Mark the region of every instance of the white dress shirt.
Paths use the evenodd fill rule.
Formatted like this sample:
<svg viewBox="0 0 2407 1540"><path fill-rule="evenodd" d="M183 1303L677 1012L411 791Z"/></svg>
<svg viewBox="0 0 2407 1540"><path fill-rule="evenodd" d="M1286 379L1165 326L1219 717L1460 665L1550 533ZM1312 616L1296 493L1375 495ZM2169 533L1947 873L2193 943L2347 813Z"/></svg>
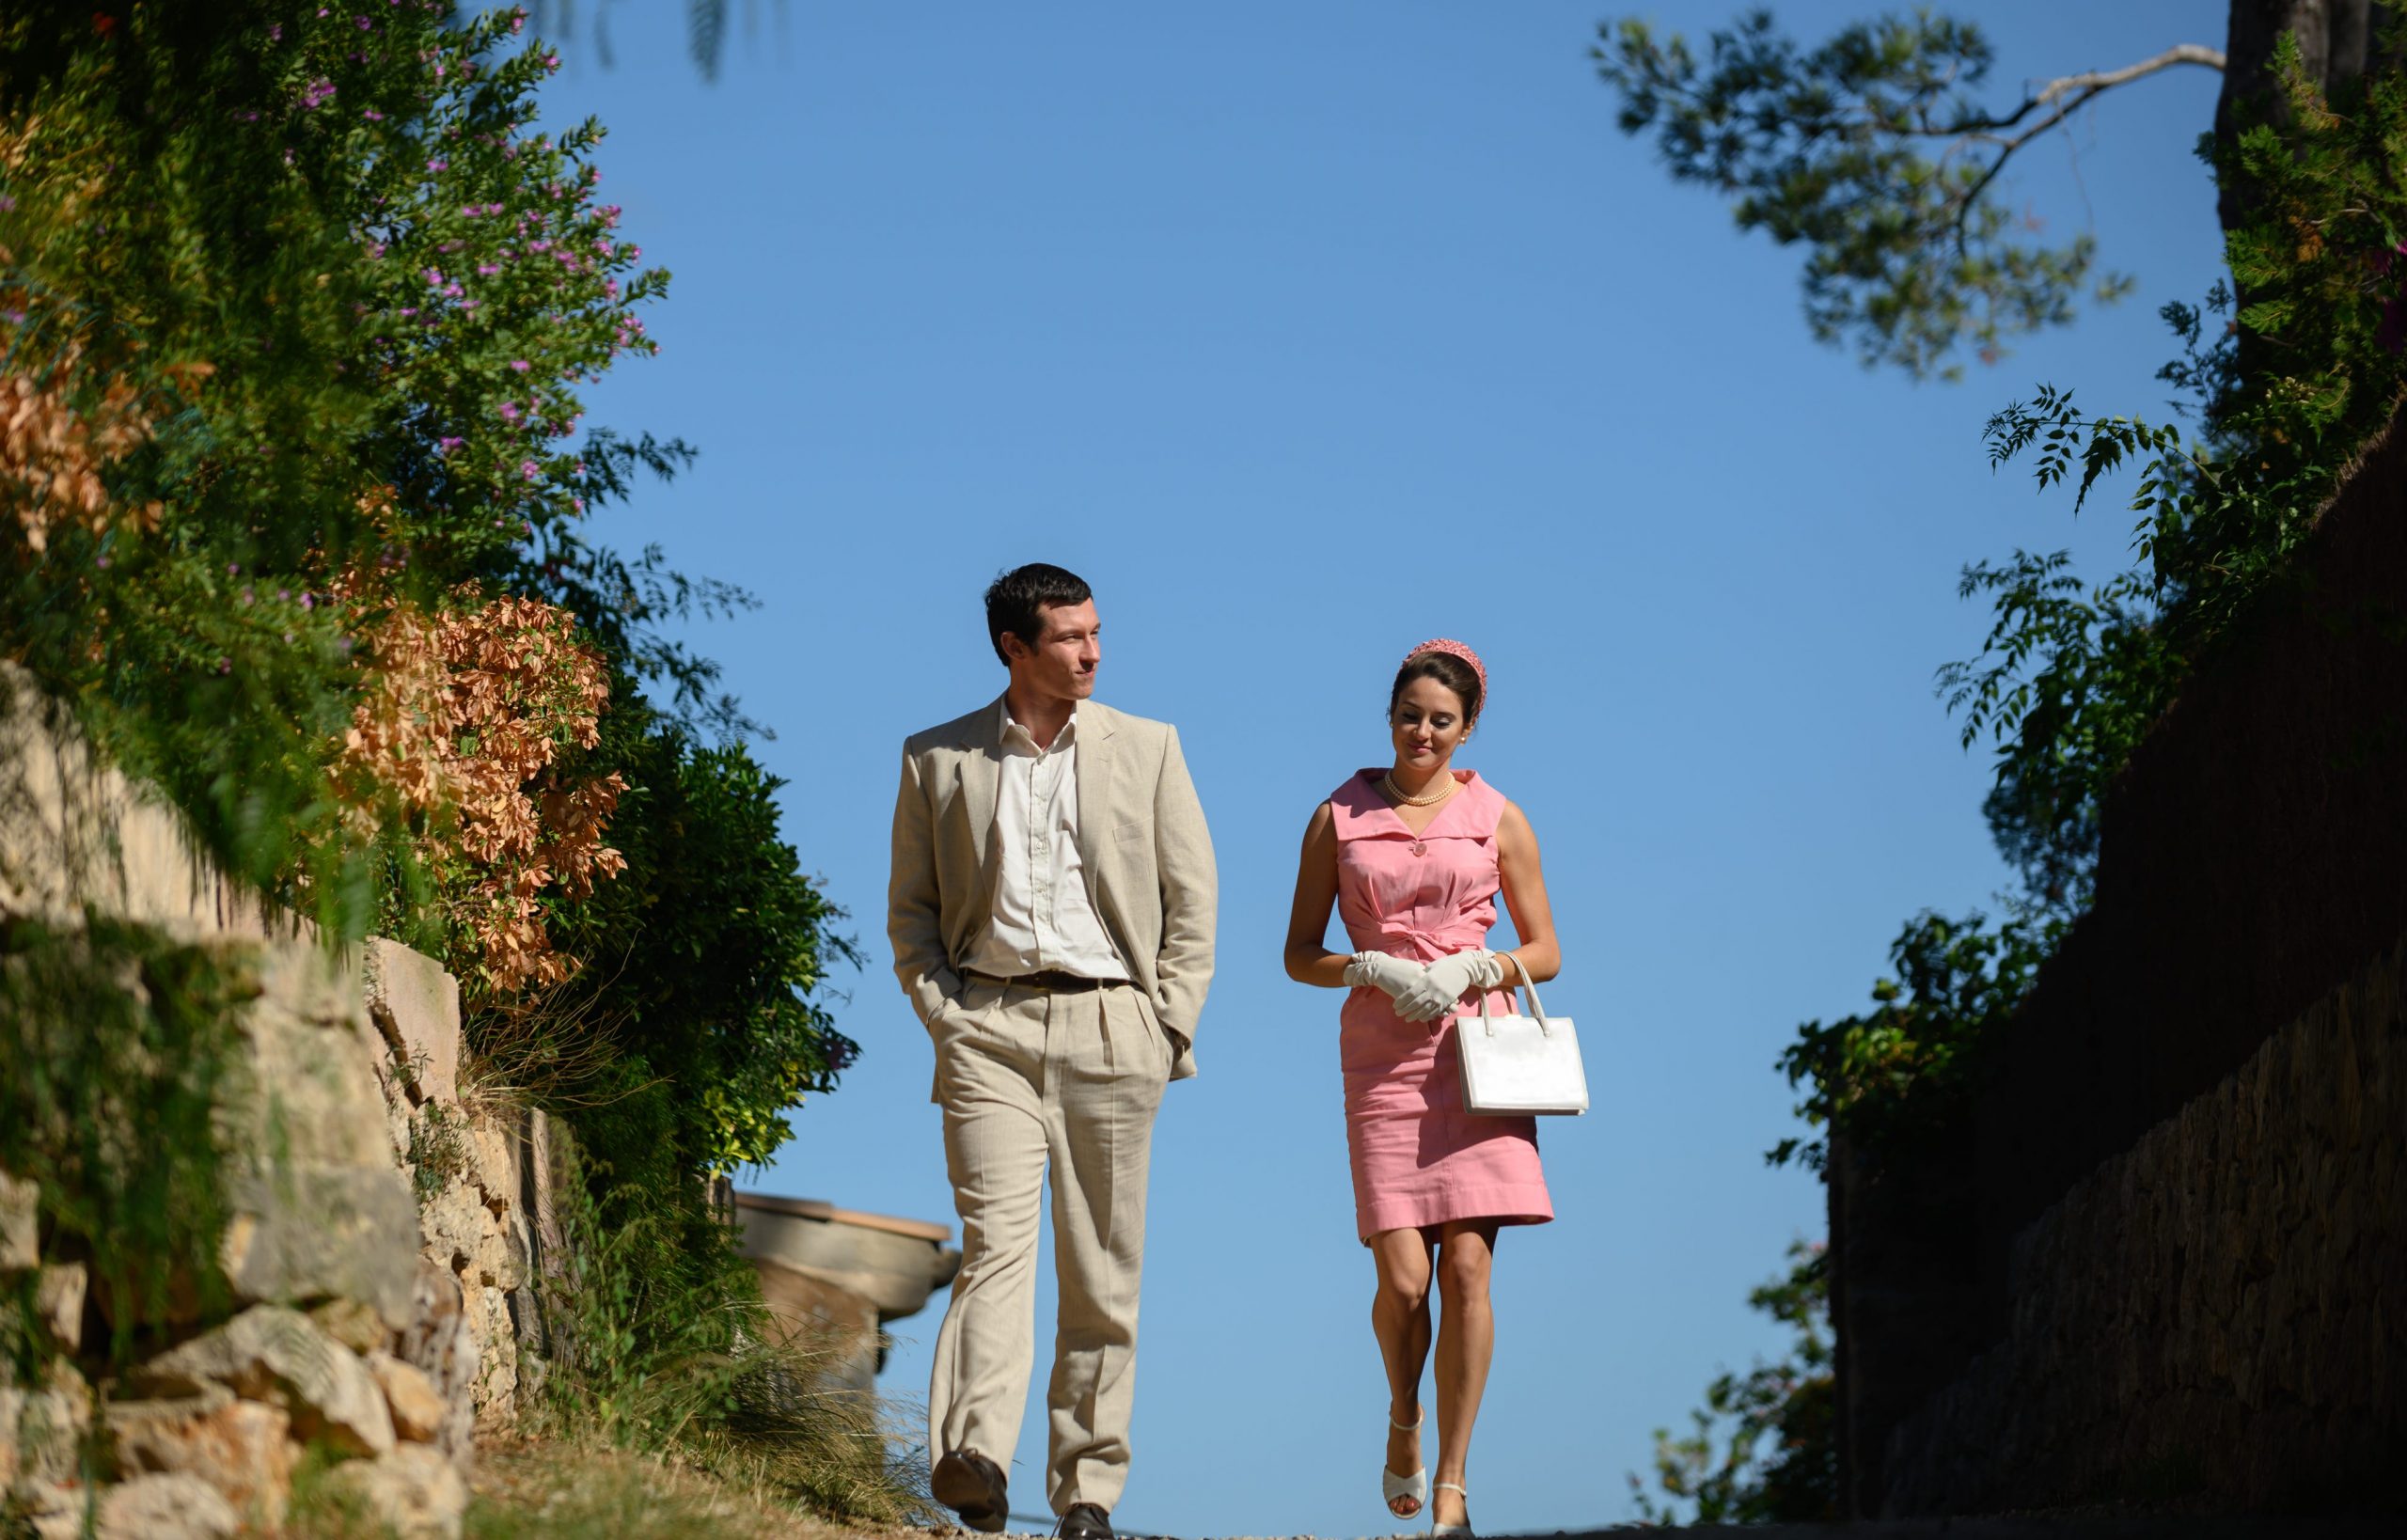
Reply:
<svg viewBox="0 0 2407 1540"><path fill-rule="evenodd" d="M1125 981L1130 975L1091 902L1079 849L1076 712L1049 746L1039 746L1028 730L1012 718L1006 704L1000 710L1002 760L993 839L1000 845L999 871L989 926L968 963L970 969L1001 979L1054 969L1102 981Z"/></svg>

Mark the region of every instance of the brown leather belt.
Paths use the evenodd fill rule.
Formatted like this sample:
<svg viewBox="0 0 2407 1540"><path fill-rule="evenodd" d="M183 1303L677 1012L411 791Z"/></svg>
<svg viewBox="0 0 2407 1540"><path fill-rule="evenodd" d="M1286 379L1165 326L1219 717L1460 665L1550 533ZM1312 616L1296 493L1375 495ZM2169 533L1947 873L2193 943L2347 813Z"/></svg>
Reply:
<svg viewBox="0 0 2407 1540"><path fill-rule="evenodd" d="M1097 980L1057 969L1047 969L1010 978L1005 978L965 968L961 974L965 980L1009 988L1027 988L1054 993L1076 993L1093 990L1124 982Z"/></svg>

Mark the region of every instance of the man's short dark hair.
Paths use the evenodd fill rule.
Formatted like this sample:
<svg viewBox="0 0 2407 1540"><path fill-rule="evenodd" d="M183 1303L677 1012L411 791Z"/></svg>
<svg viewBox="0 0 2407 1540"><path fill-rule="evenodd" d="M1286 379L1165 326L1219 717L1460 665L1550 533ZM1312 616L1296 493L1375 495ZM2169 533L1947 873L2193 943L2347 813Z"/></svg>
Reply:
<svg viewBox="0 0 2407 1540"><path fill-rule="evenodd" d="M1010 662L1000 638L1007 633L1016 636L1032 649L1043 635L1043 607L1084 604L1093 596L1088 584L1074 574L1052 564L1036 562L1001 574L986 589L984 600L989 638L1000 659Z"/></svg>

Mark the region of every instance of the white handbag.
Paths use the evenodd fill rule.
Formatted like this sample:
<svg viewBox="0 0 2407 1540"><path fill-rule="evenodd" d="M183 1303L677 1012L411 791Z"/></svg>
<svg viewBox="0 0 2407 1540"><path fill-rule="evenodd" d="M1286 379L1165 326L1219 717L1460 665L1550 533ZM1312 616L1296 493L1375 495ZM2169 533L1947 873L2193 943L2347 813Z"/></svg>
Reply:
<svg viewBox="0 0 2407 1540"><path fill-rule="evenodd" d="M1570 1018L1545 1014L1534 982L1517 957L1505 954L1521 977L1530 1014L1491 1015L1488 991L1481 991L1478 1015L1456 1018L1455 1026L1465 1102L1469 1112L1492 1115L1584 1114L1590 1104L1579 1043Z"/></svg>

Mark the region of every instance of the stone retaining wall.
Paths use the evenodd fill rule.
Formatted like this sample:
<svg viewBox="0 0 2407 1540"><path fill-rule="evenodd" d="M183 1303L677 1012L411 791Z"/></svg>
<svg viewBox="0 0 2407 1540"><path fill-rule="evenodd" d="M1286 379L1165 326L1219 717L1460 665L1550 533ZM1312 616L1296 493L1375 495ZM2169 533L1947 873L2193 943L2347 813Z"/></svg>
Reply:
<svg viewBox="0 0 2407 1540"><path fill-rule="evenodd" d="M2336 1084L2296 1084L2306 1104L2210 1139L2200 1129L2236 1077L2259 1073L2267 1043L2297 1032L2407 932L2407 410L2335 492L2311 534L2196 672L2103 794L2095 903L2066 935L1983 1064L1964 1115L1892 1166L1834 1138L1829 1176L1842 1503L1858 1516L1907 1501L1953 1504L2009 1489L1969 1469L1970 1443L1892 1438L1933 1399L1988 1396L1968 1387L2003 1373L2049 1382L2048 1406L2136 1426L2171 1418L2182 1431L2097 1435L2119 1453L2097 1455L2137 1480L2139 1447L2198 1451L2216 1483L2262 1460L2235 1432L2290 1448L2282 1420L2235 1397L2247 1380L2181 1367L2208 1338L2123 1276L2132 1258L2110 1230L2078 1229L2093 1248L2085 1264L2072 1254L2068 1204L2094 1204L2101 1170L2138 1172L2150 1193L2223 1194L2226 1168L2161 1164L2241 1148L2296 1202L2302 1162L2332 1159L2310 1190L2320 1203L2395 1163L2407 1132L2395 1119L2353 1150L2265 1142L2314 1130L2318 1110L2351 1093ZM2153 1275L2159 1290L2185 1292L2242 1266L2242 1284L2273 1277L2272 1262L2221 1257L2202 1238ZM2106 1309L2132 1340L2034 1333L2034 1314ZM2287 1309L2352 1295L2357 1280L2296 1272ZM2381 1401L2392 1445L2407 1448L2407 1404ZM2030 1235L2045 1219L2060 1252L2035 1273ZM2310 1393L2367 1407L2368 1390L2339 1391L2319 1371ZM2396 1353L2352 1366L2362 1378L2395 1372ZM1893 1448L1949 1468L1887 1467ZM1999 1468L2034 1471L2023 1443ZM2166 1126L2188 1130L2179 1148L2163 1144ZM2277 1342L2298 1341L2266 1316Z"/></svg>
<svg viewBox="0 0 2407 1540"><path fill-rule="evenodd" d="M223 1110L244 1155L228 1176L231 1215L220 1258L238 1312L215 1324L184 1319L168 1343L121 1375L109 1375L102 1302L87 1297L75 1238L48 1234L35 1183L0 1171L0 1285L31 1275L57 1356L22 1385L0 1364L0 1504L40 1535L181 1540L280 1527L294 1465L310 1443L346 1457L329 1478L407 1537L459 1535L477 1436L512 1429L539 1384L543 1355L558 1349L534 1283L559 1266L562 1240L551 1200L564 1142L542 1114L511 1107L464 1082L458 985L432 960L386 940L338 950L209 868L175 812L96 761L19 671L0 664L0 915L75 927L89 909L146 924L256 974L260 992L241 1015L242 1098ZM106 1469L86 1469L92 1449L108 1450Z"/></svg>
<svg viewBox="0 0 2407 1540"><path fill-rule="evenodd" d="M2018 1239L2007 1284L2014 1306L2006 1338L1896 1429L1886 1454L1893 1514L1969 1513L2202 1492L2252 1508L2397 1503L2399 1428L2407 1424L2407 1187L2399 1135L2407 1119L2407 942L2274 1034L2241 1069L2082 1179Z"/></svg>

